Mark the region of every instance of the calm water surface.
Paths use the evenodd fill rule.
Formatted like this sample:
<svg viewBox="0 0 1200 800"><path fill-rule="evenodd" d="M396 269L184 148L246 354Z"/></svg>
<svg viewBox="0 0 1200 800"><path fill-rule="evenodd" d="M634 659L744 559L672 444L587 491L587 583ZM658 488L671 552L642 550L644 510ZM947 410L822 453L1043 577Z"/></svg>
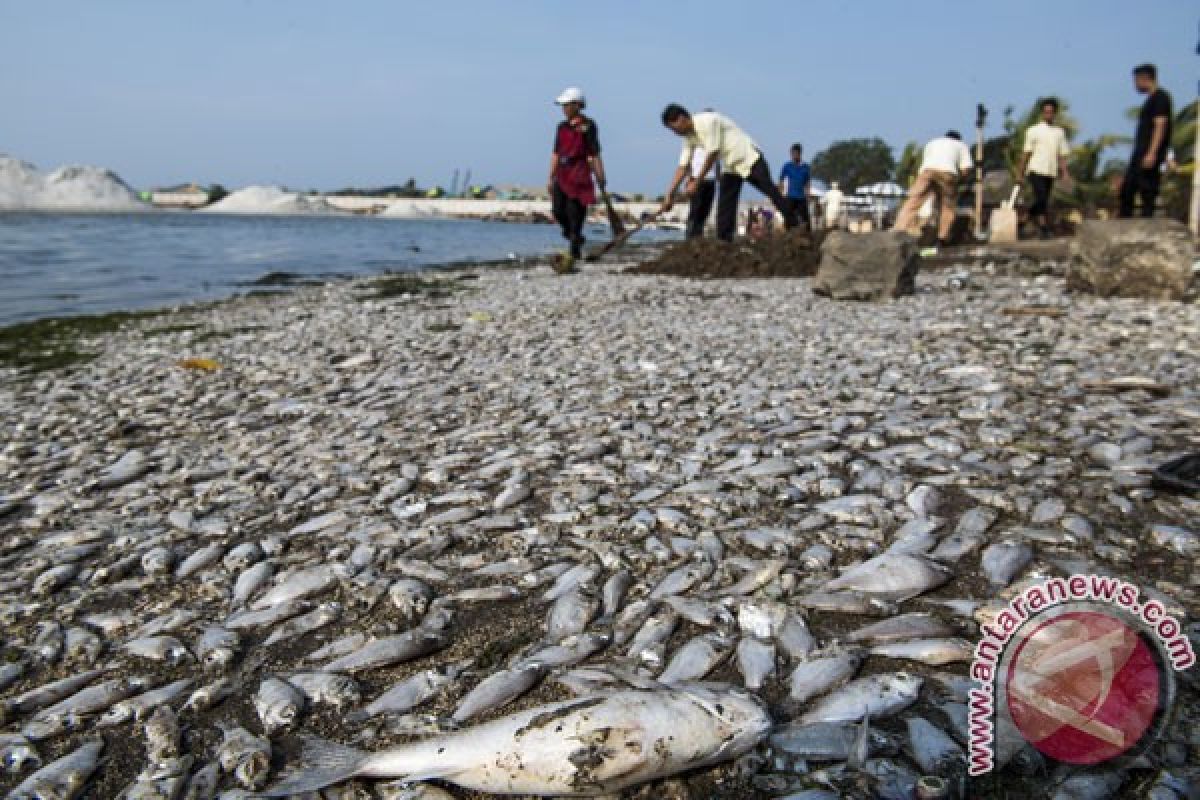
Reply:
<svg viewBox="0 0 1200 800"><path fill-rule="evenodd" d="M163 212L134 214L42 214L0 213L0 325L38 318L156 307L227 296L253 289L253 282L269 273L290 273L301 276L326 277L412 270L451 262L492 260L541 255L563 246L555 226L448 220L394 220L362 217L238 216ZM606 227L588 231L592 241L608 240ZM638 236L645 241L665 235L649 231Z"/></svg>

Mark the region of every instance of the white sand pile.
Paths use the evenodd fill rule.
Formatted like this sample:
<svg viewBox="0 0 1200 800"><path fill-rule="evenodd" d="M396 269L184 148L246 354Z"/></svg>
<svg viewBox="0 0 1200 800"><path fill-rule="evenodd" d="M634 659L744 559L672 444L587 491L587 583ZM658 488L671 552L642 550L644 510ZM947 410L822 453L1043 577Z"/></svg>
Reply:
<svg viewBox="0 0 1200 800"><path fill-rule="evenodd" d="M139 211L151 208L138 198L137 194L112 171L92 166L71 166L61 167L48 174L41 173L34 165L0 154L0 211Z"/></svg>
<svg viewBox="0 0 1200 800"><path fill-rule="evenodd" d="M206 212L252 214L307 214L338 213L338 209L328 204L323 196L315 196L292 193L275 186L251 186L233 192L218 202L201 209Z"/></svg>

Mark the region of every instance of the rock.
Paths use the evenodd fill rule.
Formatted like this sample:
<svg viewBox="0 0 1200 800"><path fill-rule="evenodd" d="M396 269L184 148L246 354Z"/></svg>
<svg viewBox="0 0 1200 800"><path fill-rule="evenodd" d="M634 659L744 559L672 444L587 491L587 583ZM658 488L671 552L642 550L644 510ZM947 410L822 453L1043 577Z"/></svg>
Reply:
<svg viewBox="0 0 1200 800"><path fill-rule="evenodd" d="M1068 288L1091 292L1103 296L1139 297L1163 300L1179 300L1183 298L1191 278L1191 269L1194 258L1192 238L1187 228L1177 221L1165 219L1125 219L1084 222L1071 245L1067 278Z"/></svg>
<svg viewBox="0 0 1200 800"><path fill-rule="evenodd" d="M896 231L860 234L832 232L823 243L821 260L813 284L813 293L838 300L863 300L876 301L913 293L918 264L916 240L908 234Z"/></svg>

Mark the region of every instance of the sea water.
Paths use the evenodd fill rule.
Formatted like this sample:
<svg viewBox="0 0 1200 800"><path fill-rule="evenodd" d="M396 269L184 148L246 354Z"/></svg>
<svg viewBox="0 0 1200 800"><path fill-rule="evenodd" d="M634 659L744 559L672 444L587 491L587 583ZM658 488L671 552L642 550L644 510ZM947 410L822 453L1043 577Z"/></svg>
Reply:
<svg viewBox="0 0 1200 800"><path fill-rule="evenodd" d="M316 279L416 270L451 263L519 259L541 255L563 247L557 226L456 220L418 220L341 216L233 216L183 212L128 214L0 213L0 326L38 318L169 306L267 288L264 276ZM598 243L609 239L608 228L602 225L588 229L589 240ZM645 231L637 239L648 241L672 235Z"/></svg>

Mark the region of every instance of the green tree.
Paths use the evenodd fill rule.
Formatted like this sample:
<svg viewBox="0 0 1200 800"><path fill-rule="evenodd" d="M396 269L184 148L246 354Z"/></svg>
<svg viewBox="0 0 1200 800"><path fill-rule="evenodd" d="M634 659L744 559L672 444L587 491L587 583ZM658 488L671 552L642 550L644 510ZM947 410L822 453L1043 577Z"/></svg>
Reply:
<svg viewBox="0 0 1200 800"><path fill-rule="evenodd" d="M212 184L207 191L207 204L212 204L218 202L229 194L228 190L220 184Z"/></svg>
<svg viewBox="0 0 1200 800"><path fill-rule="evenodd" d="M1067 186L1056 185L1056 197L1066 206L1077 208L1085 213L1091 213L1100 208L1111 208L1115 205L1114 180L1124 171L1125 165L1123 161L1103 158L1109 148L1129 143L1129 137L1109 134L1085 141L1074 147L1068 161L1068 170L1073 181Z"/></svg>
<svg viewBox="0 0 1200 800"><path fill-rule="evenodd" d="M836 141L816 155L812 162L812 172L815 177L827 182L837 181L844 191L851 192L862 186L892 179L896 165L892 149L879 137Z"/></svg>
<svg viewBox="0 0 1200 800"><path fill-rule="evenodd" d="M910 141L904 147L895 170L895 181L905 187L911 186L919 171L923 156L923 148L917 141Z"/></svg>
<svg viewBox="0 0 1200 800"><path fill-rule="evenodd" d="M1167 174L1163 187L1163 205L1168 216L1186 221L1190 207L1193 177L1196 168L1195 147L1197 127L1198 107L1197 101L1193 101L1178 111L1172 125L1171 148L1174 152L1174 168Z"/></svg>

